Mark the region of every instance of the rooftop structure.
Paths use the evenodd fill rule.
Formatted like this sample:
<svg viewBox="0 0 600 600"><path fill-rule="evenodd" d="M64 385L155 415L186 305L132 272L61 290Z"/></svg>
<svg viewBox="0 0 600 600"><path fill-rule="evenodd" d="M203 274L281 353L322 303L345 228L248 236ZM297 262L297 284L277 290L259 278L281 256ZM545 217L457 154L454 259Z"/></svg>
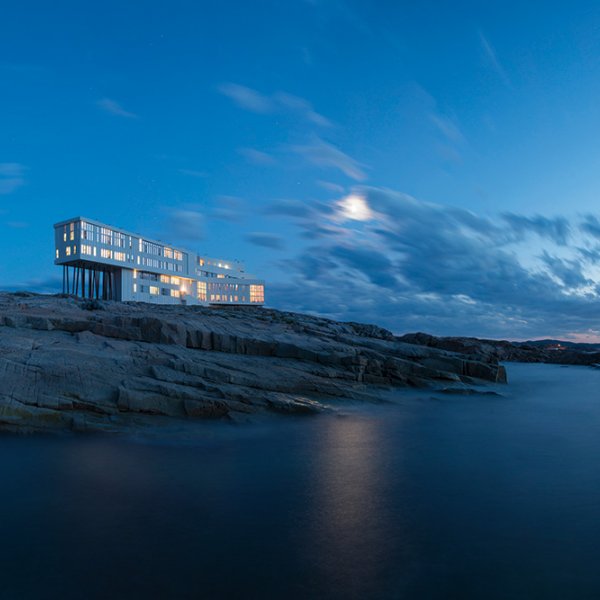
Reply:
<svg viewBox="0 0 600 600"><path fill-rule="evenodd" d="M55 264L63 266L63 292L90 298L170 304L233 305L262 305L264 301L264 281L246 273L242 262L201 256L188 250L151 239L83 217L78 217L55 224Z"/></svg>

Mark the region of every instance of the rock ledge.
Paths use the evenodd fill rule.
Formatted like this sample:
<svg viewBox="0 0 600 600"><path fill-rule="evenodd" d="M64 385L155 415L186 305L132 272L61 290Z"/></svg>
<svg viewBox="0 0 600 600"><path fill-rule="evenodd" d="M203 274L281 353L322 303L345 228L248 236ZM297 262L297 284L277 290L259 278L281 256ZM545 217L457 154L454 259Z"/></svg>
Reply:
<svg viewBox="0 0 600 600"><path fill-rule="evenodd" d="M314 413L334 405L336 399L377 400L380 386L421 386L472 383L479 381L506 382L506 373L495 356L470 355L403 342L379 326L337 322L311 316L258 308L213 308L83 301L74 297L0 293L0 431L125 431L157 421L158 416L178 419L239 418L256 413Z"/></svg>

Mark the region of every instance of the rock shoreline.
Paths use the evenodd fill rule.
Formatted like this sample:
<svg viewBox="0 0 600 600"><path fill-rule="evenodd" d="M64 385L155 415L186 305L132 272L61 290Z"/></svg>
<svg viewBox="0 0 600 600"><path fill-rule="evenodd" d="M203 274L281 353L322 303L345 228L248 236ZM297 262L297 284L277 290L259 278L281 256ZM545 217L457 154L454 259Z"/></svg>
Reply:
<svg viewBox="0 0 600 600"><path fill-rule="evenodd" d="M600 366L600 349L592 344L582 344L563 342L557 346L554 340L525 342L514 342L503 340L493 340L464 337L438 337L419 332L403 335L396 339L407 343L459 353L467 357L471 356L486 360L505 362L523 362L591 366Z"/></svg>
<svg viewBox="0 0 600 600"><path fill-rule="evenodd" d="M335 405L336 399L380 400L382 387L463 385L481 382L506 382L506 373L495 356L473 355L409 343L376 326L343 322L262 308L217 308L88 301L66 296L0 293L0 431L34 432L45 431L125 431L147 426L160 417L183 420L204 419L242 419L261 413L301 414L318 412Z"/></svg>

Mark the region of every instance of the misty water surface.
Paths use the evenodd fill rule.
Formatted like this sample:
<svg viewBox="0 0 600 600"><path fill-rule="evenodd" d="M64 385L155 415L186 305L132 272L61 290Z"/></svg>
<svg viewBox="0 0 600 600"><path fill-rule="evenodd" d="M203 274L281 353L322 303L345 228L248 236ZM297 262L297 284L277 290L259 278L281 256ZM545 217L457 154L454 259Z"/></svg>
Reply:
<svg viewBox="0 0 600 600"><path fill-rule="evenodd" d="M201 425L198 440L185 443L88 438L0 437L0 599L45 598L596 598L600 596L600 434L600 370L542 365L508 365L510 385L497 388L503 396L447 396L429 393L395 393L393 405L370 406L348 405L343 415L281 420L253 426Z"/></svg>

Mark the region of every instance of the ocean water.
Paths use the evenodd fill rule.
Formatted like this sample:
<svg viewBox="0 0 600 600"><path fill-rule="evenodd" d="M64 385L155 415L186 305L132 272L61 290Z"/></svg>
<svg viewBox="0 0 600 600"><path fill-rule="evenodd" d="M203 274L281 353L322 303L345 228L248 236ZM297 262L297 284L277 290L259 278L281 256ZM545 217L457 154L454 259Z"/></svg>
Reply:
<svg viewBox="0 0 600 600"><path fill-rule="evenodd" d="M425 393L394 393L390 404L370 406L348 404L339 415L279 419L252 426L199 425L198 436L190 441L123 440L100 437L0 437L0 599L191 598L377 599L392 598L510 599L515 598L600 598L600 371L581 367L508 364L510 385L496 387L502 396L449 396Z"/></svg>

